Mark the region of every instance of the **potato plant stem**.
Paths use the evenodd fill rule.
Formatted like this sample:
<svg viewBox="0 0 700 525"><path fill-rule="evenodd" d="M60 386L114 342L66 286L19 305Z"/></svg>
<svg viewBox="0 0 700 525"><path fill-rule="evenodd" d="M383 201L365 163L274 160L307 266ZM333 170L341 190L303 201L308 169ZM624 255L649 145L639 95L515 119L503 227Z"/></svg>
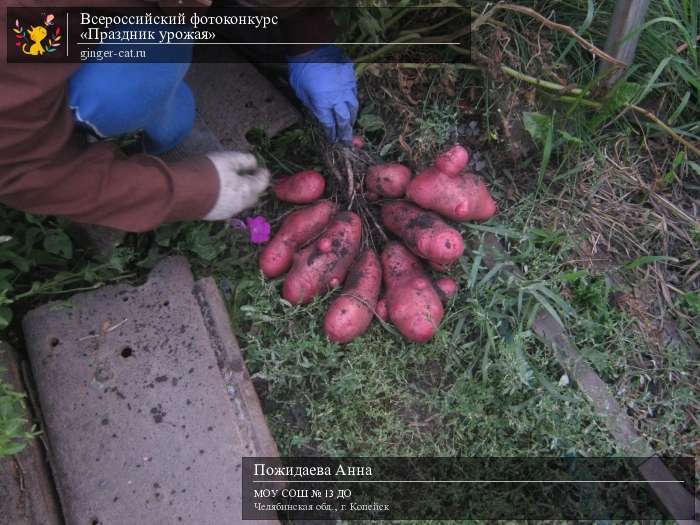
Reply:
<svg viewBox="0 0 700 525"><path fill-rule="evenodd" d="M406 30L399 33L399 36L410 33L417 33L422 34L431 32L451 22L455 19L460 16L459 14L447 18L433 25L415 29Z"/></svg>
<svg viewBox="0 0 700 525"><path fill-rule="evenodd" d="M477 30L479 26L491 18L497 10L504 10L516 12L530 16L549 28L563 32L575 39L578 43L592 54L609 63L617 67L626 67L625 63L619 60L600 49L584 38L579 35L572 27L552 21L533 9L525 6L505 3L495 4L492 9L477 19L471 26L472 31Z"/></svg>
<svg viewBox="0 0 700 525"><path fill-rule="evenodd" d="M355 197L355 190L354 173L352 168L352 164L350 158L350 147L343 147L342 154L346 170L347 181L348 187L348 209L352 208Z"/></svg>
<svg viewBox="0 0 700 525"><path fill-rule="evenodd" d="M581 89L573 87L569 88L560 84L540 79L520 72L507 66L501 65L501 70L510 76L537 86L558 91L564 91L576 95L582 95L585 93Z"/></svg>
<svg viewBox="0 0 700 525"><path fill-rule="evenodd" d="M696 146L673 130L673 129L654 114L646 109L636 105L627 103L624 107L632 110L642 115L656 124L661 129L675 140L693 152L696 156L700 157L700 149ZM540 87L557 91L569 93L576 95L583 95L584 91L578 88L571 88L555 83L541 80L519 72L506 66L501 66L501 70L507 74L513 77ZM580 103L584 105L598 109L602 108L602 104L598 102L576 97L562 96L560 100L566 102Z"/></svg>
<svg viewBox="0 0 700 525"><path fill-rule="evenodd" d="M452 63L448 64L442 63L432 63L428 64L420 63L399 63L398 67L402 68L411 69L442 69L449 68L466 70L473 71L484 71L481 67L471 64Z"/></svg>

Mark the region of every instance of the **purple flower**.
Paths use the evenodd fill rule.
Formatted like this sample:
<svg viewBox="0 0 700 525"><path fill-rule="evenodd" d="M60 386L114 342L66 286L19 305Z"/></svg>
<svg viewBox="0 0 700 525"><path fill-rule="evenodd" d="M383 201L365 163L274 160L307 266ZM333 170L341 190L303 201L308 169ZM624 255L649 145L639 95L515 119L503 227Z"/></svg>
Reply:
<svg viewBox="0 0 700 525"><path fill-rule="evenodd" d="M266 242L270 239L271 231L271 226L263 216L259 216L245 218L245 222L250 233L250 241L255 244L261 244Z"/></svg>
<svg viewBox="0 0 700 525"><path fill-rule="evenodd" d="M257 244L261 244L266 242L270 239L271 231L271 226L263 216L257 216L253 217L248 217L243 220L236 218L232 218L227 221L229 226L236 229L248 230L250 235L250 242Z"/></svg>

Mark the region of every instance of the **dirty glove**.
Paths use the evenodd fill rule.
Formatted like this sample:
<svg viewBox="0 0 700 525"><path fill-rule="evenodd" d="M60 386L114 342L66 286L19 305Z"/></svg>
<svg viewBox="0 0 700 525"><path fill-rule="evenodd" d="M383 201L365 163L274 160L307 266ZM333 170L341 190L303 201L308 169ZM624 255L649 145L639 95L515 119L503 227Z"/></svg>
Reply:
<svg viewBox="0 0 700 525"><path fill-rule="evenodd" d="M255 205L261 193L269 186L270 174L268 170L258 166L256 157L252 154L235 152L214 152L206 155L215 166L219 179L219 193L215 205L203 219L208 220L222 220L227 219Z"/></svg>
<svg viewBox="0 0 700 525"><path fill-rule="evenodd" d="M329 141L333 143L339 141L347 145L351 143L353 135L352 128L358 112L357 87L353 64L339 47L332 45L325 45L299 56L289 58L290 83L300 101L312 111L322 126Z"/></svg>

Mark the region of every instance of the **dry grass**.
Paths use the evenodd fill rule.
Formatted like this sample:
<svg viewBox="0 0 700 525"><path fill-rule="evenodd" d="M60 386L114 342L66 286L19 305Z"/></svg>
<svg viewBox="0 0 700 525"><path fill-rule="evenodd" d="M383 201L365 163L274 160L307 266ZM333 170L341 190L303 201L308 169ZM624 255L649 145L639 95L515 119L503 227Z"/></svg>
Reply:
<svg viewBox="0 0 700 525"><path fill-rule="evenodd" d="M591 102L588 106L575 100L584 90L572 81L590 75L600 54L593 44L577 49L580 37L569 54L570 60L561 60L562 49L570 42L557 33L562 27L546 22L526 8L504 18L489 10L473 36L474 61L484 73L468 68L447 68L438 73L434 68L412 64L384 64L367 67L362 84L371 113L381 116L382 128L370 134L378 150L418 168L425 164L443 144L458 141L480 153L486 165L483 172L498 199L501 212L497 222L507 228L524 222L524 228L541 228L566 234L573 248L561 265L562 271L581 271L607 281L612 291L607 309L631 320L643 339L616 344L614 331L600 340L600 348L619 353L619 372L611 372L609 379L643 432L660 451L671 452L695 450L698 444L696 433L687 431L700 407L698 377L700 314L683 306L683 297L700 288L700 185L689 163L694 154L663 128L650 128L645 114L634 109L634 104L613 108L605 121L591 124L609 109L610 100L593 85L583 86ZM525 112L553 115L555 129L550 158L544 159L547 146L534 140L522 120ZM644 110L668 119L672 112L667 110L673 95L660 89L655 96L644 101ZM560 290L565 299L576 293L564 285ZM659 414L664 412L682 420L670 422ZM480 124L476 135L468 126L472 120ZM552 83L562 89L543 89L541 83ZM504 68L517 72L524 79L505 72ZM441 111L431 111L435 104L442 104ZM677 431L677 442L667 435ZM538 261L531 260L526 263L536 268Z"/></svg>

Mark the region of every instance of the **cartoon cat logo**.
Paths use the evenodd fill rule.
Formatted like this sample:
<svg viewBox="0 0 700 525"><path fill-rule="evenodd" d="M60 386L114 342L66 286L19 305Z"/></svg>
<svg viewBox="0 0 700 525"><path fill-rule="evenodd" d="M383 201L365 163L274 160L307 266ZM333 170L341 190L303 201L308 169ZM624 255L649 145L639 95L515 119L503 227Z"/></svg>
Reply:
<svg viewBox="0 0 700 525"><path fill-rule="evenodd" d="M21 53L32 56L40 56L46 53L53 53L61 44L62 35L60 26L54 24L54 15L50 14L45 17L42 25L34 26L25 29L18 19L15 20L15 27L12 28L16 37L16 46Z"/></svg>
<svg viewBox="0 0 700 525"><path fill-rule="evenodd" d="M27 52L27 43L24 43L21 49L23 53L31 55L42 55L46 52L41 42L47 37L48 33L46 28L42 26L32 27L27 32L29 38L33 43Z"/></svg>

